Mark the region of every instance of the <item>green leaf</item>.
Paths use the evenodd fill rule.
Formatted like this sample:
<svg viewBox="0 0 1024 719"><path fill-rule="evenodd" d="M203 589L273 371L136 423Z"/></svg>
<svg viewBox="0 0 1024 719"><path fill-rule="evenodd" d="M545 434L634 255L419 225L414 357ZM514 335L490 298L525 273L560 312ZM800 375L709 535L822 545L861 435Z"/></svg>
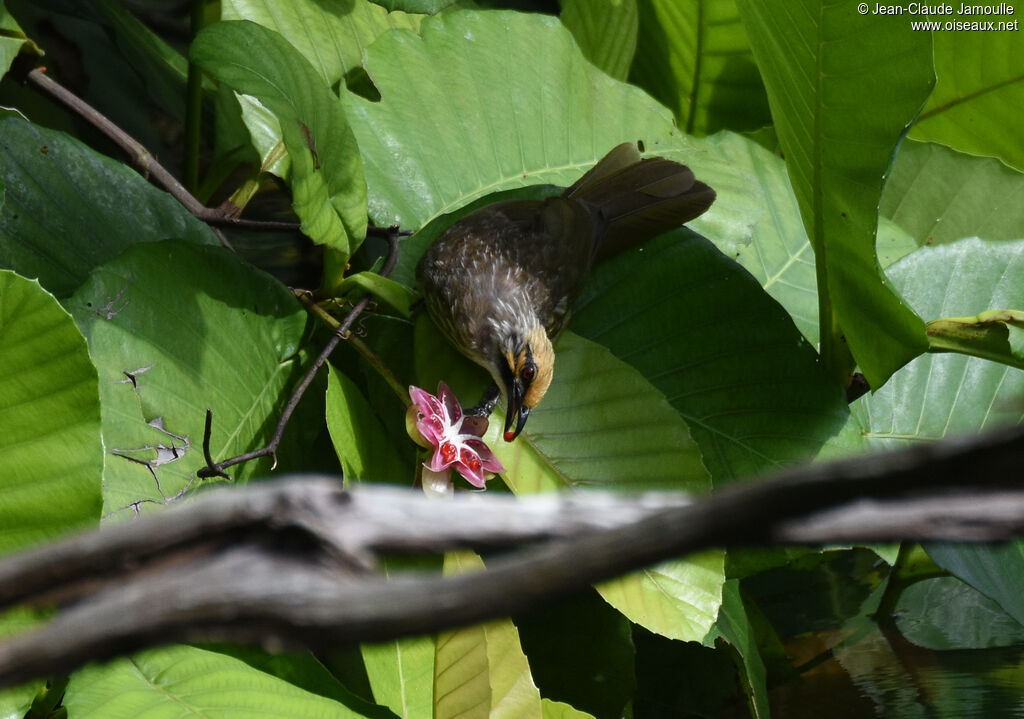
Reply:
<svg viewBox="0 0 1024 719"><path fill-rule="evenodd" d="M629 80L645 89L673 111L680 126L688 133L709 134L721 129L750 130L769 124L771 120L765 90L734 0L707 2L700 0L645 0L640 3L640 39Z"/></svg>
<svg viewBox="0 0 1024 719"><path fill-rule="evenodd" d="M38 277L43 286L60 297L69 295L83 282L90 271L136 243L172 238L186 239L202 244L219 244L214 234L169 195L157 189L127 167L93 151L80 142L60 132L36 126L17 118L0 118L0 179L6 187L5 201L0 211L0 264L27 276Z"/></svg>
<svg viewBox="0 0 1024 719"><path fill-rule="evenodd" d="M318 717L354 718L363 716L334 701L303 690L283 680L255 669L239 659L188 646L172 646L143 652L103 665L91 665L74 673L63 702L70 716L112 719L132 719L143 716L155 718L181 716L182 711L199 716L228 716L240 719L274 716L280 719Z"/></svg>
<svg viewBox="0 0 1024 719"><path fill-rule="evenodd" d="M1015 619L1018 624L1024 624L1024 599L1020 591L1024 577L1024 540L1018 540L998 545L972 545L960 543L929 543L924 547L929 556L940 566L996 602L1003 611Z"/></svg>
<svg viewBox="0 0 1024 719"><path fill-rule="evenodd" d="M404 316L409 317L412 313L412 306L418 298L417 294L407 286L373 272L365 271L350 275L339 285L339 294L344 294L357 287L371 293Z"/></svg>
<svg viewBox="0 0 1024 719"><path fill-rule="evenodd" d="M291 162L290 183L293 195L293 206L302 221L303 232L316 242L329 245L346 258L358 247L366 232L366 188L358 149L342 108L323 79L309 63L279 35L251 21L216 23L202 30L193 43L191 51L192 60L236 91L254 96L278 118Z"/></svg>
<svg viewBox="0 0 1024 719"><path fill-rule="evenodd" d="M6 74L14 60L26 45L36 52L41 53L38 47L26 36L17 22L0 2L0 77Z"/></svg>
<svg viewBox="0 0 1024 719"><path fill-rule="evenodd" d="M71 317L36 280L27 280L8 270L0 270L0 554L73 530L97 525L101 506L100 485L103 469L103 447L100 431L100 405L97 372L90 358L86 343Z"/></svg>
<svg viewBox="0 0 1024 719"><path fill-rule="evenodd" d="M752 218L747 225L740 224L710 232L707 227L695 221L694 227L714 243L723 254L735 260L754 276L766 291L785 308L808 341L816 346L818 339L818 313L814 255L800 216L800 210L782 159L758 144L740 135L723 132L705 140L705 144L714 148L716 158L729 163L737 172L739 181L729 185L715 184L719 197L715 206L729 206L729 215L735 216L745 196L753 206L744 213ZM706 172L695 163L695 171Z"/></svg>
<svg viewBox="0 0 1024 719"><path fill-rule="evenodd" d="M347 482L367 480L402 483L409 483L413 475L412 469L404 466L398 459L390 440L374 413L373 409L354 382L332 365L329 365L326 414L327 425Z"/></svg>
<svg viewBox="0 0 1024 719"><path fill-rule="evenodd" d="M562 0L561 21L570 30L585 57L610 76L620 80L626 79L637 45L638 23L637 0Z"/></svg>
<svg viewBox="0 0 1024 719"><path fill-rule="evenodd" d="M353 69L360 67L363 51L380 35L394 27L418 31L423 16L400 11L388 12L384 7L364 0L294 0L288 3L279 3L268 0L223 0L221 20L250 20L280 34L311 63L327 85L332 86Z"/></svg>
<svg viewBox="0 0 1024 719"><path fill-rule="evenodd" d="M108 455L104 476L105 513L163 502L192 484L195 470L203 466L202 443L206 408L213 408L211 451L217 461L261 446L273 429L287 390L301 368L295 356L307 320L290 291L269 276L243 263L225 250L171 241L134 246L115 260L97 269L67 304L86 337L99 372L104 440ZM243 479L267 467L266 461L241 465L236 475Z"/></svg>
<svg viewBox="0 0 1024 719"><path fill-rule="evenodd" d="M859 14L847 4L813 0L756 2L737 0L767 91L778 135L816 259L820 311L822 359L830 372L843 379L851 369L850 352L872 387L878 389L894 371L927 348L922 323L886 285L875 258L877 211L883 180L898 141L927 96L933 83L930 36L884 15Z"/></svg>
<svg viewBox="0 0 1024 719"><path fill-rule="evenodd" d="M596 586L602 597L632 621L662 636L683 641L703 641L708 635L718 615L722 600L722 588L725 582L724 569L724 552L713 550L678 560L672 560Z"/></svg>
<svg viewBox="0 0 1024 719"><path fill-rule="evenodd" d="M435 639L431 637L414 637L381 644L361 645L362 654L375 700L391 709L400 719L434 719L434 677Z"/></svg>
<svg viewBox="0 0 1024 719"><path fill-rule="evenodd" d="M437 638L434 682L436 702L433 715L438 719L453 717L486 717L492 719L517 719L521 717L541 718L540 694L533 682L526 657L521 650L517 628L506 619L439 634ZM482 570L483 564L478 556L470 552L445 554L445 575Z"/></svg>
<svg viewBox="0 0 1024 719"><path fill-rule="evenodd" d="M497 190L536 184L570 185L611 148L624 141L643 139L650 153L666 144L696 152L673 128L671 115L640 89L615 81L586 61L568 31L552 16L501 11L459 11L424 19L420 35L398 29L383 35L367 50L365 66L382 99L374 103L348 92L341 95L363 156L371 199L370 212L378 226L397 224L411 229ZM416 82L409 82L409 68L416 68Z"/></svg>
<svg viewBox="0 0 1024 719"><path fill-rule="evenodd" d="M562 702L557 702L546 698L542 698L541 703L542 713L543 719L594 719L592 715L578 710L569 705Z"/></svg>
<svg viewBox="0 0 1024 719"><path fill-rule="evenodd" d="M969 237L978 237L988 240L1019 240L1024 226L1024 176L992 158L982 158L960 153L938 144L907 141L902 144L883 192L880 212L911 234L919 245L941 244Z"/></svg>
<svg viewBox="0 0 1024 719"><path fill-rule="evenodd" d="M1013 310L990 310L971 317L942 318L928 322L926 326L931 352L957 352L1007 364L1024 370L1024 312Z"/></svg>
<svg viewBox="0 0 1024 719"><path fill-rule="evenodd" d="M1024 172L1024 149L1012 129L1018 126L1020 109L1024 104L1024 75L1020 64L1019 3L1012 0L1004 4L1019 11L1011 15L957 16L955 20L964 22L981 21L1009 22L1015 25L1012 30L934 32L934 56L937 84L909 135L914 139L938 142L968 153L998 157L1008 164Z"/></svg>
<svg viewBox="0 0 1024 719"><path fill-rule="evenodd" d="M760 654L754 630L743 603L740 591L740 582L736 579L730 579L724 584L722 604L715 632L731 645L740 657L742 669L743 688L750 701L753 717L767 719L770 715L766 668Z"/></svg>
<svg viewBox="0 0 1024 719"><path fill-rule="evenodd" d="M785 311L766 295L756 280L703 239L685 230L667 234L648 242L641 252L625 253L597 267L577 306L570 327L575 331L610 348L619 359L629 363L661 391L685 419L716 485L819 455L850 451L863 444L855 431L843 430L850 415L840 386L826 375L813 348L804 340Z"/></svg>
<svg viewBox="0 0 1024 719"><path fill-rule="evenodd" d="M880 447L902 445L924 439L938 439L952 434L977 431L1024 420L1020 399L1024 394L1024 372L977 358L945 353L922 355L895 374L885 387L871 395L863 397L852 406L870 444ZM894 285L921 316L963 316L991 307L1024 306L1024 241L985 242L974 238L921 249L894 264L887 272Z"/></svg>
<svg viewBox="0 0 1024 719"><path fill-rule="evenodd" d="M894 613L896 625L906 639L920 646L939 651L1009 646L1024 643L1024 626L1010 616L994 601L962 581L954 577L937 577L916 582L902 591Z"/></svg>
<svg viewBox="0 0 1024 719"><path fill-rule="evenodd" d="M607 349L566 331L556 340L557 372L542 404L532 413L523 434L512 444L498 439L500 416L492 422L488 442L508 471L503 477L517 494L572 487L613 489L634 491L668 489L706 493L710 487L709 477L685 423L657 389L651 386L636 370L612 356Z"/></svg>

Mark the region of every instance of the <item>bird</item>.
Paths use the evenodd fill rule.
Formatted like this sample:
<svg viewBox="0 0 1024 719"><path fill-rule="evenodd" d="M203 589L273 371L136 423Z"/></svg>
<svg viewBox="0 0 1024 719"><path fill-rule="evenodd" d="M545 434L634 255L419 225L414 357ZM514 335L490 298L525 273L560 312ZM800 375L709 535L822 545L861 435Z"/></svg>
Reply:
<svg viewBox="0 0 1024 719"><path fill-rule="evenodd" d="M417 264L416 274L428 315L456 349L489 372L493 380L480 403L466 413L489 417L502 393L507 401L503 438L510 443L522 432L527 419L546 394L554 376L555 356L553 341L566 325L594 263L698 217L710 207L716 196L713 189L698 180L687 166L662 157L642 157L637 143L626 142L613 148L575 183L559 195L541 199L512 199L483 206L455 222L427 248Z"/></svg>

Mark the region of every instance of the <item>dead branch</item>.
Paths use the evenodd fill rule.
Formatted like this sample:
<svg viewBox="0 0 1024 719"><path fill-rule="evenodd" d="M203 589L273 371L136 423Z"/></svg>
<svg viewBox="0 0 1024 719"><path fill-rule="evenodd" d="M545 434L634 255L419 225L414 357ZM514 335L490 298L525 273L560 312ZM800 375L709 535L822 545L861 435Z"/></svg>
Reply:
<svg viewBox="0 0 1024 719"><path fill-rule="evenodd" d="M1024 532L1024 491L1019 482L1024 426L975 437L952 439L899 451L798 467L757 483L736 484L697 501L680 494L624 495L577 493L518 498L497 493L460 495L449 501L430 500L416 492L365 484L346 492L335 479L295 479L213 492L151 516L45 546L0 561L0 605L56 605L62 609L50 623L0 642L0 685L10 685L157 644L214 639L319 648L426 633L526 611L536 604L652 563L706 548L903 540L1005 540ZM487 572L451 577L409 572L387 580L371 568L381 554L436 552L465 547L482 550L521 545L527 547L489 560Z"/></svg>

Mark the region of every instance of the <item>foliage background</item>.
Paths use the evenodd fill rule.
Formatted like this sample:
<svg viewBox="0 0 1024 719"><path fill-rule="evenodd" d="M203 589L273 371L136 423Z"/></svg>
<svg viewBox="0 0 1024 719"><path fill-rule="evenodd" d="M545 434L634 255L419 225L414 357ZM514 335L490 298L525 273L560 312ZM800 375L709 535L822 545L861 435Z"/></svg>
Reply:
<svg viewBox="0 0 1024 719"><path fill-rule="evenodd" d="M565 0L561 7L525 2L518 10L441 0L195 1L190 26L159 2L8 2L0 15L0 61L42 50L48 71L140 140L209 206L229 198L250 217L299 219L303 232L227 233L239 253L222 250L212 230L138 175L99 133L7 74L0 92L0 300L0 550L11 551L73 529L126 519L196 491L204 411L214 409L213 452L220 459L263 445L293 385L327 336L287 288L308 287L350 303L369 286L381 301L360 324L363 345L403 383L431 388L443 377L462 398L478 394L485 378L441 342L429 321L410 312L415 262L425 246L472 203L510 194L534 197L569 184L619 141L642 141L645 151L685 162L719 193L711 212L597 268L558 347L557 380L523 436L511 446L490 437L508 471L490 490L520 493L584 488L709 490L792 463L930 440L1023 420L1021 315L976 318L981 312L1024 308L1024 161L1013 109L1024 105L1024 64L1019 32L912 32L908 18L858 14L853 4L805 0ZM920 703L936 711L1020 701L1022 686L1005 673L1020 660L1024 558L1019 542L1005 547L914 546L707 554L666 562L525 618L317 657L234 647L169 646L82 670L69 677L62 704L70 716L251 716L767 716L815 710L811 696L794 694L794 679L838 663L854 711L909 716ZM279 452L279 469L344 471L345 480L413 483L419 461L404 433L402 399L359 351L344 347L304 401ZM0 715L45 717L61 695L38 684L0 693ZM376 275L382 242L365 238L367 221L411 229L390 284ZM968 684L943 693L944 668L964 651L975 653ZM848 404L844 392L856 367L875 390ZM269 461L239 466L235 481L267 477ZM449 555L444 572L477 569L477 556ZM1 620L5 632L34 620L18 614ZM937 335L925 322L962 317Z"/></svg>

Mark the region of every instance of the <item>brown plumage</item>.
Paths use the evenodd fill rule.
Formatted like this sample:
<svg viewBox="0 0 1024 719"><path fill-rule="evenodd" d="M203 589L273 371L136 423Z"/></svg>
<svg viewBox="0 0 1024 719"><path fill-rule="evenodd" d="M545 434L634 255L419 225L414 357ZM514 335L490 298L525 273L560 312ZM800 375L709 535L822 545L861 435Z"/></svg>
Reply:
<svg viewBox="0 0 1024 719"><path fill-rule="evenodd" d="M510 200L482 207L456 222L424 253L416 270L430 316L459 351L488 370L507 399L505 438L509 442L521 432L530 411L541 401L553 377L554 351L551 342L563 328L589 274L592 263L702 215L715 199L715 191L697 180L687 167L660 157L642 159L632 143L617 146L562 195L542 200ZM495 389L481 406L489 414L498 395Z"/></svg>

